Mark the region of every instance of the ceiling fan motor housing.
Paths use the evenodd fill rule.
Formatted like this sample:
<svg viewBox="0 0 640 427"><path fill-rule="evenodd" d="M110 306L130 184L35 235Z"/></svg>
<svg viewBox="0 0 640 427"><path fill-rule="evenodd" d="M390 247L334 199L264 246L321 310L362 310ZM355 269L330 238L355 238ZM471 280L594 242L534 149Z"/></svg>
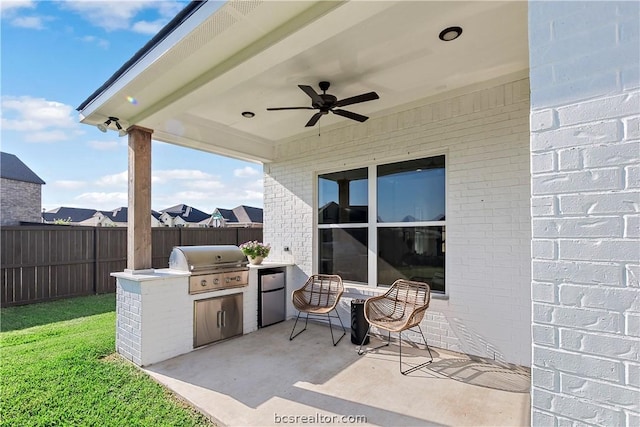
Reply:
<svg viewBox="0 0 640 427"><path fill-rule="evenodd" d="M360 122L366 121L369 117L335 107L342 107L363 102L379 99L378 93L373 92L365 93L340 100L333 95L325 93L330 88L330 83L326 81L320 81L319 86L323 93L319 95L311 86L305 85L298 85L298 87L310 97L312 102L311 107L288 107L266 108L270 111L275 110L291 110L312 109L319 110L310 119L305 126L310 127L314 126L323 115L327 115L329 112L344 117Z"/></svg>
<svg viewBox="0 0 640 427"><path fill-rule="evenodd" d="M319 96L323 99L323 103L322 104L312 103L313 107L321 110L322 111L329 111L334 105L337 101L337 97L334 96L329 94L319 94Z"/></svg>

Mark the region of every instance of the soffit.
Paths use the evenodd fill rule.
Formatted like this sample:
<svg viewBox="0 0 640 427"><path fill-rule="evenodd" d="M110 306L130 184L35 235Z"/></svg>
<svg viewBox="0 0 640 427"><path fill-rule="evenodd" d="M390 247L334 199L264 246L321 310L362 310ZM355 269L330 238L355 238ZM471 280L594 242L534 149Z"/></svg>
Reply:
<svg viewBox="0 0 640 427"><path fill-rule="evenodd" d="M241 158L262 161L272 161L275 143L318 131L303 126L315 111L308 110L267 112L266 107L309 106L310 100L296 85L311 85L319 92L318 81L331 81L329 92L340 99L375 90L381 99L344 108L373 118L421 99L528 68L527 3L523 1L496 2L474 1L425 2L413 1L388 2L378 1L324 2L243 2L231 1L209 16L142 70L100 104L94 103L83 121L97 124L110 114L119 117L125 122L154 129L154 139ZM437 38L441 29L454 25L461 26L464 34L454 42L442 42ZM321 118L320 126L325 128L356 124L351 120L329 114ZM242 111L253 111L256 115L252 120L241 117ZM126 96L137 98L137 106L127 102Z"/></svg>

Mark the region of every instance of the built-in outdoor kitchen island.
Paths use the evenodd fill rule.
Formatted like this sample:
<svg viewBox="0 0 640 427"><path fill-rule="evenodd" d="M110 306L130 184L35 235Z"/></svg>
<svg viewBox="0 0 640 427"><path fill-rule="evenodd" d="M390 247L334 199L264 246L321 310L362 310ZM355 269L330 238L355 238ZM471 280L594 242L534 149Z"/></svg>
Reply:
<svg viewBox="0 0 640 427"><path fill-rule="evenodd" d="M169 268L148 270L143 272L126 272L111 273L117 280L116 321L116 349L119 354L139 366L147 366L192 351L197 348L240 335L251 333L258 329L259 287L261 272L283 271L286 277L291 277L286 270L292 266L279 263L266 263L259 265L248 265L247 260L238 247L230 245L217 246L174 247L170 257Z"/></svg>

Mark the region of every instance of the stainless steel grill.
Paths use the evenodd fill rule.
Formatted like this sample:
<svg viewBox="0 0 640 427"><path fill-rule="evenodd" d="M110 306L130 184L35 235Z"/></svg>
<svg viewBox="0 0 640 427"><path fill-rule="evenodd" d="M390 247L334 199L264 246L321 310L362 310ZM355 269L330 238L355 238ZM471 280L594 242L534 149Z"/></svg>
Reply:
<svg viewBox="0 0 640 427"><path fill-rule="evenodd" d="M231 288L248 286L248 262L246 257L236 245L207 245L205 246L177 246L173 248L169 260L169 269L192 273L189 279L189 293L193 294Z"/></svg>

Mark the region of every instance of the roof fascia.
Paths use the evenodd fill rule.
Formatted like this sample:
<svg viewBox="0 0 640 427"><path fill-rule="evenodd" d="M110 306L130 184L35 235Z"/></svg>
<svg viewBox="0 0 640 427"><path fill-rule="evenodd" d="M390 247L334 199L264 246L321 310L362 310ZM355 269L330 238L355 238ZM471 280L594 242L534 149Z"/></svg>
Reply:
<svg viewBox="0 0 640 427"><path fill-rule="evenodd" d="M205 0L191 2L155 36L128 61L119 69L99 88L82 103L76 110L80 112L82 116L88 116L107 100L129 83L142 71L148 67L173 46L201 24L221 6L219 2Z"/></svg>

